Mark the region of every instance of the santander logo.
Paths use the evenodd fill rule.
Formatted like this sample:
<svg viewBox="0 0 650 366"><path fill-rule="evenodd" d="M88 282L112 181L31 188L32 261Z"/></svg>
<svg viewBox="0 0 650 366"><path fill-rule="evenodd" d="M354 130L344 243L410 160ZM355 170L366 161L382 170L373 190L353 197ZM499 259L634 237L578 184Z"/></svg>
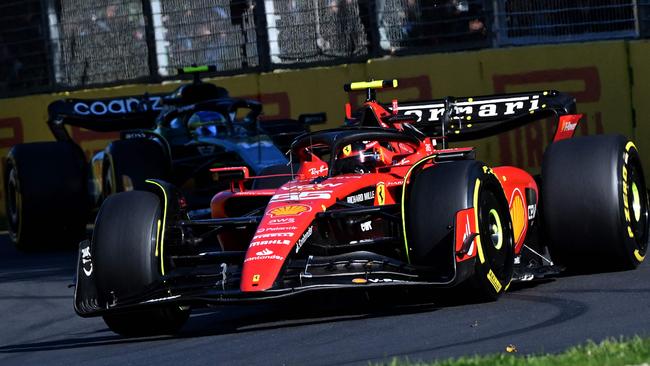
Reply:
<svg viewBox="0 0 650 366"><path fill-rule="evenodd" d="M256 253L257 256L267 256L273 254L273 251L272 251L267 248L265 248L265 249Z"/></svg>

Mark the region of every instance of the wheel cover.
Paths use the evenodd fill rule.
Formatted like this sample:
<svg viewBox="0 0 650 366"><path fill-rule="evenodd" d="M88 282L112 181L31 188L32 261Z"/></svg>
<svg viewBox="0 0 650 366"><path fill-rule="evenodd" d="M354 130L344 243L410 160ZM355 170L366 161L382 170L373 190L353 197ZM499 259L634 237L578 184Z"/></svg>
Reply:
<svg viewBox="0 0 650 366"><path fill-rule="evenodd" d="M639 221L639 220L641 216L641 205L639 191L636 182L632 182L632 209L634 216L633 216L635 221Z"/></svg>
<svg viewBox="0 0 650 366"><path fill-rule="evenodd" d="M478 202L479 230L481 237L481 242L492 245L482 245L483 250L490 268L499 280L503 281L507 277L511 267L508 262L511 260L514 243L511 226L504 225L502 219L504 212L509 214L506 201L500 202L495 192L496 188L490 185L481 186L481 191ZM502 214L498 214L501 210Z"/></svg>
<svg viewBox="0 0 650 366"><path fill-rule="evenodd" d="M647 191L644 189L645 185L643 174L640 167L640 162L636 156L632 155L627 165L627 201L629 204L629 224L633 234L633 238L640 253L644 256L646 251L648 242L648 218L649 220L648 196Z"/></svg>
<svg viewBox="0 0 650 366"><path fill-rule="evenodd" d="M490 237L491 241L494 246L496 250L500 250L503 244L503 230L500 218L498 213L496 209L491 209L489 212L489 219Z"/></svg>

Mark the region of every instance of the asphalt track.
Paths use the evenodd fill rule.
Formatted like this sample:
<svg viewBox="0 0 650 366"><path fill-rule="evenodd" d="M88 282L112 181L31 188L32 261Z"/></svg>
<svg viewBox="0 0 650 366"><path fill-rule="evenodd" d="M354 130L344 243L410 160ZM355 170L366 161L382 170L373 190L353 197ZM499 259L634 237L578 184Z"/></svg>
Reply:
<svg viewBox="0 0 650 366"><path fill-rule="evenodd" d="M314 295L283 304L235 306L196 311L179 336L138 339L124 339L110 332L100 318L84 319L76 316L72 308L73 289L67 286L73 281L75 255L72 251L35 254L17 253L3 234L0 238L0 365L296 365L338 365L380 363L393 357L428 360L466 355L504 352L507 344L515 344L519 354L561 351L572 345L614 336L650 335L650 264L641 265L636 271L563 277L553 281L515 288L495 303L441 306L430 302L418 306L401 292L370 294L370 301L364 294L344 293L334 296Z"/></svg>

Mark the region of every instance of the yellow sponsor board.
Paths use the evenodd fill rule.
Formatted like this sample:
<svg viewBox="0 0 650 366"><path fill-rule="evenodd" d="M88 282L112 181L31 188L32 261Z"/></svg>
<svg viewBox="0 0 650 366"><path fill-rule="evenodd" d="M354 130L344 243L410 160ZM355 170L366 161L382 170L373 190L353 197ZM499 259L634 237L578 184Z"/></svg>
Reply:
<svg viewBox="0 0 650 366"><path fill-rule="evenodd" d="M420 56L375 61L368 64L368 74L378 78L397 77L405 90L394 91L388 90L379 92L380 96L389 100L394 97L413 99L430 97L439 98L449 95L456 96L471 96L500 93L555 89L574 95L578 103L578 112L586 114L575 135L618 132L629 136L633 135L631 100L626 45L623 41L562 45L547 45ZM552 141L554 127L549 120L528 125L497 137L471 142L478 150L477 158L491 164L502 164L515 165L538 173L545 147Z"/></svg>
<svg viewBox="0 0 650 366"><path fill-rule="evenodd" d="M363 100L363 91L344 93L342 84L354 81L398 78L399 89L386 88L377 91L378 98L384 102L439 98L446 96L470 96L529 90L556 89L574 95L577 99L579 112L586 115L575 135L618 132L635 138L645 163L646 172L650 171L650 68L647 61L650 57L650 43L643 41L609 41L603 42L523 47L378 59L365 63L218 78L208 80L229 90L232 96L259 99L264 104L265 118L295 118L302 113L327 112L328 123L317 128L337 127L343 123L345 102L357 107ZM133 85L0 100L0 154L5 155L11 146L16 143L53 139L46 125L47 106L51 101L62 98L93 98L168 92L176 88L180 83L173 82L157 85ZM550 121L541 121L486 140L469 142L478 148L478 158L490 164L511 164L538 173L544 149L552 139L554 128ZM115 135L102 135L77 129L72 132L88 155L103 148ZM633 110L636 110L636 130L633 125ZM630 80L630 68L635 79Z"/></svg>

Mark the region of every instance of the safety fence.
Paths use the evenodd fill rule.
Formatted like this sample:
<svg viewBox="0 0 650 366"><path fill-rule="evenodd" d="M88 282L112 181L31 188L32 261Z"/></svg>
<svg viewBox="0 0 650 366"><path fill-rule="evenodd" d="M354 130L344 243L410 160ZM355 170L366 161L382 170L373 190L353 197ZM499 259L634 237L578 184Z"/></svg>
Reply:
<svg viewBox="0 0 650 366"><path fill-rule="evenodd" d="M354 62L390 55L419 54L506 46L622 38L638 38L650 35L650 0L384 0L28 0L5 0L0 3L0 97L33 93L75 89L129 82L155 82L176 78L177 67L199 64L214 64L221 75Z"/></svg>

